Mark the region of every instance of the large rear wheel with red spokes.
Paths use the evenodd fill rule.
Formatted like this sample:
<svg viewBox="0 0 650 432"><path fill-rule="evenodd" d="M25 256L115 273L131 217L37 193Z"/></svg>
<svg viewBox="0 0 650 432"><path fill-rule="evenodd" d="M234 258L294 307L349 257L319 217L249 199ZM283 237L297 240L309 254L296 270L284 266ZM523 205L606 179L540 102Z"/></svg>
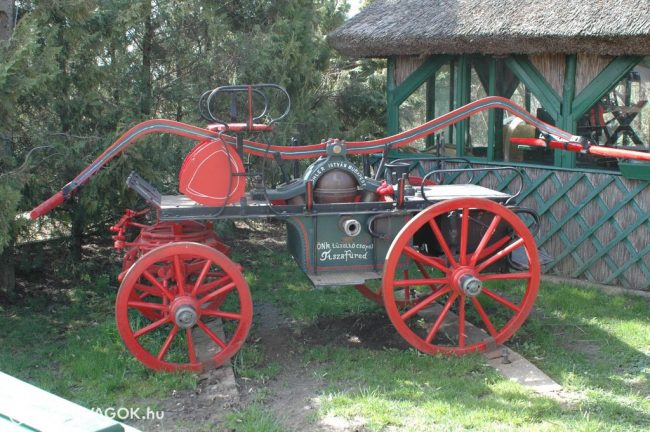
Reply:
<svg viewBox="0 0 650 432"><path fill-rule="evenodd" d="M396 237L388 252L383 274L382 291L386 310L397 331L414 347L425 353L443 353L459 355L475 351L482 351L504 343L521 326L532 309L539 288L540 268L537 250L533 236L524 222L508 208L495 202L479 198L457 198L435 204L418 214L407 223ZM515 250L518 257L525 257L526 269L511 272L508 261ZM404 304L402 293L407 288L414 300Z"/></svg>
<svg viewBox="0 0 650 432"><path fill-rule="evenodd" d="M122 281L116 300L116 319L119 332L126 346L144 365L156 370L187 370L200 371L207 367L218 367L234 355L244 343L252 322L252 303L249 288L238 266L222 253L206 245L188 242L178 242L161 246L147 253L131 266ZM197 344L198 339L202 339L205 343Z"/></svg>

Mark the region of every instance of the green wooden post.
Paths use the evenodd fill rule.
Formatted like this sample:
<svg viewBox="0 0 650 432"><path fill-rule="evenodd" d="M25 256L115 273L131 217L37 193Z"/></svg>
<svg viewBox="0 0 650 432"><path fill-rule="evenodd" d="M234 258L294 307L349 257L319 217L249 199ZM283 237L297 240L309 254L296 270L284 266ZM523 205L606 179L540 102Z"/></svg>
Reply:
<svg viewBox="0 0 650 432"><path fill-rule="evenodd" d="M435 99L436 77L435 73L427 79L426 86L426 121L432 120L435 116ZM435 134L431 134L426 137L426 146L431 147L435 145Z"/></svg>
<svg viewBox="0 0 650 432"><path fill-rule="evenodd" d="M455 83L456 65L458 57L457 57L450 61L449 84L449 102L448 111L452 111L455 107L454 97L455 87ZM450 143L455 143L454 130L454 126L448 127L449 133L447 140Z"/></svg>
<svg viewBox="0 0 650 432"><path fill-rule="evenodd" d="M470 75L468 70L469 64L467 56L462 55L458 57L454 87L454 107L457 108L469 103L468 83L470 79ZM465 147L469 122L468 120L464 120L454 124L454 138L457 156L465 156Z"/></svg>
<svg viewBox="0 0 650 432"><path fill-rule="evenodd" d="M575 134L577 131L577 125L576 120L572 112L573 101L575 96L576 70L577 64L577 55L571 54L566 56L565 73L564 77L562 101L561 119L558 127ZM554 154L554 165L567 168L574 168L576 163L576 154L571 152L556 150Z"/></svg>
<svg viewBox="0 0 650 432"><path fill-rule="evenodd" d="M399 132L399 104L396 100L395 95L395 91L396 87L395 82L395 72L396 58L392 56L388 58L387 65L387 132L389 136Z"/></svg>
<svg viewBox="0 0 650 432"><path fill-rule="evenodd" d="M488 113L488 142L487 157L488 161L495 161L496 130L499 126L495 124L496 120L496 111L492 108ZM490 58L488 65L488 96L496 96L496 58Z"/></svg>

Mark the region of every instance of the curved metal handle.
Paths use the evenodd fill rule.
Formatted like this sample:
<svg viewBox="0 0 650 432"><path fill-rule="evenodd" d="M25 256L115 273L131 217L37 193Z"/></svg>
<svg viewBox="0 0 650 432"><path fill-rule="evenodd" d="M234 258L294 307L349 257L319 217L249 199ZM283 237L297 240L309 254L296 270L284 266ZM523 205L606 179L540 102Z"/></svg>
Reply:
<svg viewBox="0 0 650 432"><path fill-rule="evenodd" d="M220 97L228 94L233 95L244 93L248 95L248 111L247 120L250 125L266 117L269 125L282 120L287 116L291 108L291 101L288 92L281 86L274 84L257 84L253 85L237 85L221 86L203 93L199 99L199 114L207 121L212 121L228 126L228 122L216 116L212 111L213 102ZM286 100L286 105L283 105L284 110L279 116L273 117L270 114L271 109L270 98L273 92L279 92L281 98ZM260 112L253 112L253 96L259 96L262 100L263 106Z"/></svg>
<svg viewBox="0 0 650 432"><path fill-rule="evenodd" d="M533 219L533 223L529 228L533 236L537 236L540 226L540 215L534 210L530 208L523 207L517 206L508 206L506 207L516 214L521 213L530 215Z"/></svg>

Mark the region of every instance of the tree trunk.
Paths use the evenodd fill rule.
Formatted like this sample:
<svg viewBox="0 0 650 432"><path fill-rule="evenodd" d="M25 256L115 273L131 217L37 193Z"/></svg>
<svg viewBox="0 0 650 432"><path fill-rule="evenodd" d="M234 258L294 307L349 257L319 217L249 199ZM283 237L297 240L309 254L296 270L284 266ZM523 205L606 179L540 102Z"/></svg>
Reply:
<svg viewBox="0 0 650 432"><path fill-rule="evenodd" d="M0 299L5 298L9 300L13 300L16 294L15 289L15 270L14 249L13 245L6 245L4 248L0 257Z"/></svg>
<svg viewBox="0 0 650 432"><path fill-rule="evenodd" d="M4 297L11 299L15 296L15 277L13 240L10 240L9 244L3 248L0 258L0 294ZM9 40L13 32L14 22L14 0L0 0L0 44L4 41ZM13 150L10 131L6 131L0 130L0 153L4 153L11 157Z"/></svg>
<svg viewBox="0 0 650 432"><path fill-rule="evenodd" d="M151 74L152 70L152 57L154 33L154 27L152 13L151 0L144 0L144 15L145 19L144 28L144 32L142 44L142 68L141 83L142 87L141 102L141 113L146 116L150 116L152 111L152 78Z"/></svg>
<svg viewBox="0 0 650 432"><path fill-rule="evenodd" d="M70 251L72 259L77 262L81 261L82 257L83 236L85 225L85 213L82 208L80 207L72 213L70 243Z"/></svg>
<svg viewBox="0 0 650 432"><path fill-rule="evenodd" d="M0 0L0 42L8 40L11 36L13 31L14 21L14 0Z"/></svg>

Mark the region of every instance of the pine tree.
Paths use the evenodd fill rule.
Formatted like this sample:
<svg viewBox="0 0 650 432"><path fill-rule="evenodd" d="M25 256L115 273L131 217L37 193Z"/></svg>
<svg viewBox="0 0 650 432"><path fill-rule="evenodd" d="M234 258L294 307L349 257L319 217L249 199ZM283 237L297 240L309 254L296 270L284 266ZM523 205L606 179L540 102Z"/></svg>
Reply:
<svg viewBox="0 0 650 432"><path fill-rule="evenodd" d="M12 191L22 190L21 200L5 199L2 207L28 209L61 188L130 126L151 118L169 118L201 125L195 104L203 91L220 85L269 82L287 87L294 105L287 123L278 127L274 141L281 144L296 136L305 144L331 136L358 139L360 133L374 133L384 120L380 118L359 124L349 121L348 116L383 116L381 65L363 61L353 65L331 53L324 36L343 22L347 5L338 0L245 0L238 2L211 2L203 0L69 0L65 2L23 1L14 39L0 51L0 116L14 132L14 159L21 160L35 147L47 146L46 162L33 162ZM73 257L79 258L85 234L102 231L127 207L134 207L137 197L125 188L124 179L134 169L166 193L175 193L177 171L192 142L167 136L154 136L137 143L93 177L70 203L47 216L71 226L71 249ZM13 219L13 214L0 214L0 228ZM0 245L12 236L0 230Z"/></svg>

